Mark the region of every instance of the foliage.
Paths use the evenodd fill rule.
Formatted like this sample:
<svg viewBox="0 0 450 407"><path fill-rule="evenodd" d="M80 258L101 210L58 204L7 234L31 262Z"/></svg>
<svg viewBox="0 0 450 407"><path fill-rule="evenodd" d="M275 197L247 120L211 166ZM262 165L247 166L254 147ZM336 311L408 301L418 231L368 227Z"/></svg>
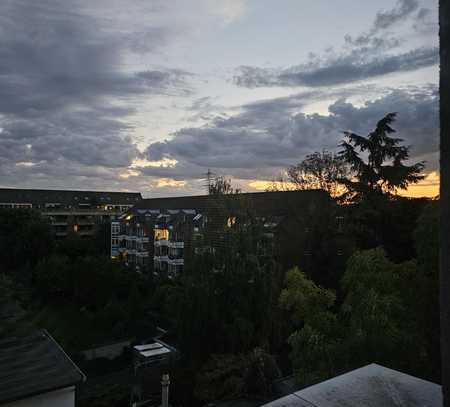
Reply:
<svg viewBox="0 0 450 407"><path fill-rule="evenodd" d="M334 293L319 287L297 269L289 271L286 278L286 287L280 298L281 306L291 311L292 317L298 327L288 339L292 348L291 361L299 381L303 386L333 376L343 371L374 362L421 376L426 372L430 373L425 334L422 329L421 313L417 306L418 294L425 294L420 290L421 274L416 264L412 261L396 264L389 261L381 248L357 252L349 259L341 287L344 297L343 303L333 309Z"/></svg>
<svg viewBox="0 0 450 407"><path fill-rule="evenodd" d="M83 321L72 317L76 315L70 312L64 317L70 319L79 328L83 326L95 325L94 331L99 333L95 335L96 343L122 338L126 336L135 336L139 338L147 338L154 333L155 327L152 320L146 313L146 306L143 295L148 293L149 289L143 277L137 274L132 274L122 269L120 265L112 262L102 257L78 257L72 258L59 254L55 254L41 261L34 270L35 288L35 293L40 302L48 308L50 316L53 309L77 309L83 313ZM80 332L69 334L70 328L66 337L63 333L63 342L72 342L69 336L79 337ZM39 323L45 326L47 322L46 317L40 318ZM81 343L86 341L78 339Z"/></svg>
<svg viewBox="0 0 450 407"><path fill-rule="evenodd" d="M0 273L0 320L2 321L0 325L0 338L22 329L26 326L24 319L26 313L22 306L24 294L19 284L10 276L4 273Z"/></svg>
<svg viewBox="0 0 450 407"><path fill-rule="evenodd" d="M219 176L212 179L212 180L208 178L208 195L218 195L237 194L241 192L239 188L234 188L232 185L231 180L226 178L223 176Z"/></svg>
<svg viewBox="0 0 450 407"><path fill-rule="evenodd" d="M412 183L416 183L425 177L421 174L424 167L424 161L408 166L403 163L409 158L409 147L399 145L404 140L388 136L396 131L391 126L396 117L396 113L389 113L377 123L376 129L366 137L348 131L344 132L346 139L342 141L341 146L343 150L338 154L349 166L354 179L342 178L341 182L349 192L345 194L345 198L355 201L359 201L393 193L400 189L405 190ZM361 157L360 153L367 154L367 162Z"/></svg>
<svg viewBox="0 0 450 407"><path fill-rule="evenodd" d="M53 239L50 226L41 216L39 212L28 209L0 209L0 246L2 249L0 253L0 268L7 273L12 273L31 268L41 259L47 256L51 253L53 246Z"/></svg>
<svg viewBox="0 0 450 407"><path fill-rule="evenodd" d="M364 250L382 246L390 259L396 262L400 262L412 259L416 257L414 237L414 231L421 213L428 203L429 199L413 199L401 197L397 197L394 199L386 200L386 199L362 201L342 208L342 214L345 220L343 232L348 239L353 241L353 245L360 250Z"/></svg>
<svg viewBox="0 0 450 407"><path fill-rule="evenodd" d="M347 177L349 173L347 163L339 156L324 149L322 152L316 152L307 156L303 161L296 165L287 168L288 182L295 189L303 190L308 189L321 189L328 192L333 197L338 195L339 191L339 180Z"/></svg>
<svg viewBox="0 0 450 407"><path fill-rule="evenodd" d="M308 279L304 273L297 268L288 271L285 278L286 284L286 288L281 292L280 299L280 305L284 308L292 312L292 317L296 323L302 322L311 323L313 319L320 319L323 315L328 313L328 309L334 304L336 298L334 292L322 288L316 285L313 281Z"/></svg>
<svg viewBox="0 0 450 407"><path fill-rule="evenodd" d="M412 312L415 292L415 279L418 273L416 264L412 261L399 264L394 264L387 259L383 250L380 248L356 253L350 259L342 283L346 296L341 309L341 319L348 324L348 332L352 335L347 338L348 343L356 362L367 363L371 360L394 366L401 370L418 371L424 353L423 342L418 327L417 314Z"/></svg>
<svg viewBox="0 0 450 407"><path fill-rule="evenodd" d="M431 276L437 276L438 272L439 254L439 201L431 201L425 208L417 222L417 226L414 233L415 244L417 252L417 257L420 267L424 268L424 273Z"/></svg>
<svg viewBox="0 0 450 407"><path fill-rule="evenodd" d="M291 360L299 382L303 384L309 384L317 381L322 378L330 376L334 371L333 359L335 352L336 315L332 313L331 308L336 300L333 292L319 287L297 268L295 268L287 272L286 279L286 286L280 297L280 307L290 311L294 322L299 328L291 334L288 341L292 349Z"/></svg>
<svg viewBox="0 0 450 407"><path fill-rule="evenodd" d="M201 400L208 401L230 399L234 399L247 396L264 400L268 399L271 395L271 383L281 375L273 357L260 348L255 348L247 354L231 354L213 355L210 359L203 367L198 375L195 391L196 396Z"/></svg>

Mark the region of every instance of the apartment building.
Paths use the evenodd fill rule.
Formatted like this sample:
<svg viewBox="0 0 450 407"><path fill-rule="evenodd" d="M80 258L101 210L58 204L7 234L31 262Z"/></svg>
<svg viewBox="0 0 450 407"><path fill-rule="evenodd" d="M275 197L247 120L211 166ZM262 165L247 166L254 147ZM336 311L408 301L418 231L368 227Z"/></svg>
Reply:
<svg viewBox="0 0 450 407"><path fill-rule="evenodd" d="M105 225L109 228L110 223L118 218L122 213L127 211L142 199L141 193L111 192L87 191L58 190L16 189L10 188L0 188L0 208L21 209L36 209L44 216L49 219L56 238L63 238L71 233L75 233L82 237L93 237L101 225Z"/></svg>
<svg viewBox="0 0 450 407"><path fill-rule="evenodd" d="M335 222L333 212L335 206L329 195L322 191L297 191L250 193L217 196L211 195L168 198L143 199L119 219L118 251L121 259L141 272L163 273L172 277L182 272L186 265L195 254L205 250L213 250L224 243L224 227L231 227L237 222L242 222L250 215L263 228L257 250L260 255L276 253L286 266L297 264L307 265L314 253L314 242L313 233L317 226L328 218Z"/></svg>
<svg viewBox="0 0 450 407"><path fill-rule="evenodd" d="M120 222L119 249L120 257L128 264L132 265L139 271L151 271L166 273L170 276L176 275L183 270L185 259L185 250L192 251L192 242L203 227L203 215L196 209L189 208L171 209L162 207L157 209L152 208L144 209L135 207L121 217Z"/></svg>

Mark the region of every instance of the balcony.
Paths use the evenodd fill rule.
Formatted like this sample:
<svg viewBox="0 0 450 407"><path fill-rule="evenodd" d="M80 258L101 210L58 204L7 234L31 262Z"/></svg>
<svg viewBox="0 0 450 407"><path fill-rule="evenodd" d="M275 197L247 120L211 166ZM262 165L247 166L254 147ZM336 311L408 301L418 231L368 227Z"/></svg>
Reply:
<svg viewBox="0 0 450 407"><path fill-rule="evenodd" d="M154 256L154 261L157 262L169 262L169 257L167 256Z"/></svg>
<svg viewBox="0 0 450 407"><path fill-rule="evenodd" d="M141 243L148 243L149 241L149 237L145 236L140 236L142 237L137 237L137 241Z"/></svg>
<svg viewBox="0 0 450 407"><path fill-rule="evenodd" d="M182 241L178 242L174 242L172 241L170 242L169 243L169 248L180 249L184 249L184 242Z"/></svg>
<svg viewBox="0 0 450 407"><path fill-rule="evenodd" d="M162 240L157 240L154 242L154 246L157 247L165 246L169 246L169 240L161 239Z"/></svg>
<svg viewBox="0 0 450 407"><path fill-rule="evenodd" d="M168 262L169 265L184 265L184 259L180 258L182 259L169 259Z"/></svg>

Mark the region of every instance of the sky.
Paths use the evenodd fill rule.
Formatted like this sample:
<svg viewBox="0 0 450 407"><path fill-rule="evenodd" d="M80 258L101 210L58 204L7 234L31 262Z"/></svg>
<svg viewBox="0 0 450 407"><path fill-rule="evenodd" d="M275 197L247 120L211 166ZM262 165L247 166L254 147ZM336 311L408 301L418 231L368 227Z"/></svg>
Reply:
<svg viewBox="0 0 450 407"><path fill-rule="evenodd" d="M0 5L0 186L5 187L139 191L146 197L179 196L205 193L205 179L207 171L228 177L244 191L264 190L270 181L279 177L287 166L300 162L306 155L324 149L337 151L344 130L366 135L386 113L397 112L396 131L410 149L411 162L425 160L427 177L423 183L407 190L408 196L437 195L439 178L438 157L438 0L381 0L374 2L355 0L165 0L1 0Z"/></svg>

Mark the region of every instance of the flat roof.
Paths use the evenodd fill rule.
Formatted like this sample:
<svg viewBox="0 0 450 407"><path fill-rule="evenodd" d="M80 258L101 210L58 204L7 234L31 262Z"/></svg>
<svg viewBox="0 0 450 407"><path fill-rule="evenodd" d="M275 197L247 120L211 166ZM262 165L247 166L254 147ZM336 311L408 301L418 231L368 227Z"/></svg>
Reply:
<svg viewBox="0 0 450 407"><path fill-rule="evenodd" d="M134 205L142 199L140 192L127 192L68 190L34 189L4 188L0 188L0 203L29 203L36 205L54 204L58 203L62 205L70 205L89 204L93 203L106 205L110 204L121 205Z"/></svg>
<svg viewBox="0 0 450 407"><path fill-rule="evenodd" d="M160 355L169 353L172 351L169 349L164 347L162 348L145 351L140 352L140 356L141 355L145 357L159 356Z"/></svg>
<svg viewBox="0 0 450 407"><path fill-rule="evenodd" d="M142 351L154 349L158 349L163 347L163 345L159 343L150 343L152 344L138 345L134 346L134 350L135 349L139 351Z"/></svg>
<svg viewBox="0 0 450 407"><path fill-rule="evenodd" d="M148 344L140 345L133 346L135 350L138 351L139 355L145 357L145 358L149 357L162 355L165 354L172 352L172 350L162 344L158 342Z"/></svg>
<svg viewBox="0 0 450 407"><path fill-rule="evenodd" d="M442 398L441 387L434 383L375 364L371 364L293 393L264 405L264 407L356 407L364 406L369 407L441 407L443 402Z"/></svg>
<svg viewBox="0 0 450 407"><path fill-rule="evenodd" d="M55 390L72 386L85 379L84 375L47 331L43 330L26 336L19 336L7 338L0 341L0 403L11 402Z"/></svg>

